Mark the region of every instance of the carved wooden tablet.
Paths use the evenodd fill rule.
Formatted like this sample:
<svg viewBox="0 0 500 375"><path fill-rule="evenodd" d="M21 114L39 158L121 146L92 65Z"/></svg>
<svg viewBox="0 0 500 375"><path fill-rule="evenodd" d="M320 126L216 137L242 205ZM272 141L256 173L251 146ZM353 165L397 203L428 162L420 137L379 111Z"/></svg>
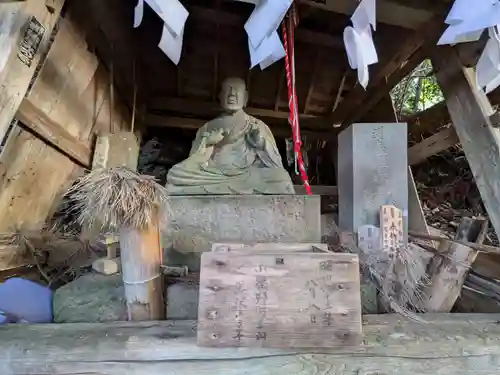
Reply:
<svg viewBox="0 0 500 375"><path fill-rule="evenodd" d="M284 253L246 254L238 252L208 252L202 254L201 263L198 338L198 345L219 347L242 346L290 348L297 347L333 347L360 344L362 339L359 264L357 255L332 253Z"/></svg>

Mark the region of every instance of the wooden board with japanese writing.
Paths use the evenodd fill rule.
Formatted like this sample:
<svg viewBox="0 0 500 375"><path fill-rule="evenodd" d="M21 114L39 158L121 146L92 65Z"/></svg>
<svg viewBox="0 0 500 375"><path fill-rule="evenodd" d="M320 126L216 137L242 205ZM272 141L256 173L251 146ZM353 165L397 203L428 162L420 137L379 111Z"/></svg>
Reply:
<svg viewBox="0 0 500 375"><path fill-rule="evenodd" d="M289 348L300 347L333 347L359 345L362 339L359 263L357 255L336 253L268 253L252 254L237 252L207 252L202 254L201 262L198 337L198 344L202 346L225 347L241 346Z"/></svg>
<svg viewBox="0 0 500 375"><path fill-rule="evenodd" d="M404 234L403 215L402 210L392 205L382 205L380 211L380 221L382 240L382 247L385 252L391 253L395 251L404 244Z"/></svg>

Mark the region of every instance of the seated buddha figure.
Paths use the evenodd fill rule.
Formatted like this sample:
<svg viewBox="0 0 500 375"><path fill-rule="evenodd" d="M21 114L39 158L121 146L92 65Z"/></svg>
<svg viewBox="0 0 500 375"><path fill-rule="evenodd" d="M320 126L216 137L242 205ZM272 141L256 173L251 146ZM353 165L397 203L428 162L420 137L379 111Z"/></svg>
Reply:
<svg viewBox="0 0 500 375"><path fill-rule="evenodd" d="M174 166L168 171L166 188L172 195L223 194L294 194L293 184L288 173L284 168L275 140L269 127L263 122L247 114L244 110L248 96L245 83L241 78L228 78L223 82L219 98L223 111L221 115L205 124L198 130L188 158Z"/></svg>

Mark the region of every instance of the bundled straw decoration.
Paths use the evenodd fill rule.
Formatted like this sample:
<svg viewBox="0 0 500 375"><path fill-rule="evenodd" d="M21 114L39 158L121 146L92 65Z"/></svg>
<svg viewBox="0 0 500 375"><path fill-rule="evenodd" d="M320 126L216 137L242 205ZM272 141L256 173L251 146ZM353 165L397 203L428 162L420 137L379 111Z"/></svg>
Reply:
<svg viewBox="0 0 500 375"><path fill-rule="evenodd" d="M125 167L115 167L107 169L97 169L78 179L66 194L75 203L71 209L76 217L75 221L83 227L94 228L97 224L103 230L117 231L121 228L126 228L142 230L150 226L155 220L163 218L163 214L168 207L168 195L166 189L157 183L154 177L139 174Z"/></svg>

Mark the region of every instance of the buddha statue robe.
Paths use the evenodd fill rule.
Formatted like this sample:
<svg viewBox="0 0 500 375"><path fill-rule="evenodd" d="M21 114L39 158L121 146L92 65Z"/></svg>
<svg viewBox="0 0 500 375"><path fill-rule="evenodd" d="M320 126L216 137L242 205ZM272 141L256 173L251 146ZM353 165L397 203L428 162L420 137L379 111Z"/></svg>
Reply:
<svg viewBox="0 0 500 375"><path fill-rule="evenodd" d="M227 112L203 125L197 133L188 158L170 169L167 175L167 190L174 195L223 194L294 194L294 188L288 172L284 169L278 149L271 131L268 126L261 121L245 113L242 108L234 112Z"/></svg>

